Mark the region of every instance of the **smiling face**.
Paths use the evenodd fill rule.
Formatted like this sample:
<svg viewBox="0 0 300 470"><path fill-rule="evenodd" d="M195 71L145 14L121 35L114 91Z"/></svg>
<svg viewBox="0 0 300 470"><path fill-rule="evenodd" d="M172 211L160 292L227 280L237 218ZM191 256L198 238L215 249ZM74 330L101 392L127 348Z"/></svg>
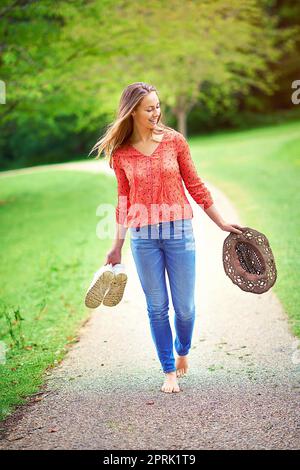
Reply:
<svg viewBox="0 0 300 470"><path fill-rule="evenodd" d="M145 127L152 130L155 126L160 116L160 102L156 92L153 91L144 97L137 108L132 114L135 121L138 127Z"/></svg>

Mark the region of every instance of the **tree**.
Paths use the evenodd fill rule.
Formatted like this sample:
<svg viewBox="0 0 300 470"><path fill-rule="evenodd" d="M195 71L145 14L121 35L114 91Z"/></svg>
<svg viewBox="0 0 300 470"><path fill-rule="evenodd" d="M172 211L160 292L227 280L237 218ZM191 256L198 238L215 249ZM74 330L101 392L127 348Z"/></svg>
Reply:
<svg viewBox="0 0 300 470"><path fill-rule="evenodd" d="M3 136L15 136L19 129L31 131L33 122L43 135L60 136L98 130L99 126L114 119L117 105L122 89L130 83L142 80L157 86L164 109L170 109L176 117L179 130L186 136L186 116L199 100L212 110L217 110L220 105L231 106L254 89L270 96L274 91L278 69L285 54L293 49L295 41L295 27L279 27L276 12L270 5L271 0L213 0L196 0L183 2L179 0L154 0L150 3L143 3L136 0L59 0L55 1L3 0L0 12L0 78L7 83L7 104L0 106L1 130ZM24 151L19 146L17 151L12 148L12 154Z"/></svg>
<svg viewBox="0 0 300 470"><path fill-rule="evenodd" d="M144 81L154 83L161 92L163 104L170 107L177 118L179 130L186 136L186 118L188 113L201 97L209 106L217 108L219 102L230 104L237 97L245 96L249 90L254 88L271 95L275 89L276 68L270 66L278 64L287 51L291 51L294 45L293 35L296 30L287 28L283 31L277 28L278 18L274 13L267 11L265 4L256 0L224 0L183 2L179 0L160 1L154 0L148 4L129 0L112 3L107 1L104 9L102 1L94 1L79 14L64 26L62 50L68 46L85 52L76 57L68 70L64 70L60 80L62 85L71 83L75 73L78 91L82 96L93 95L93 103L90 108L90 119L96 119L100 112L112 113L122 88L133 81ZM212 84L214 93L207 97L203 92L205 82ZM82 115L82 127L88 123Z"/></svg>

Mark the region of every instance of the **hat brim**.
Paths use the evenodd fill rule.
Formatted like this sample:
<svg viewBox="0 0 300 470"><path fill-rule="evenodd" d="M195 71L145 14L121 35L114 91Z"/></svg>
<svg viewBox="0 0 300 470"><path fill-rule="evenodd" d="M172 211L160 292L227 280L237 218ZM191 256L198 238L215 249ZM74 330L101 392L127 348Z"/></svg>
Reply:
<svg viewBox="0 0 300 470"><path fill-rule="evenodd" d="M268 241L264 234L248 227L242 234L238 234L231 232L224 241L223 248L223 264L225 272L230 279L244 291L259 294L268 291L274 284L277 278L277 274L274 257ZM236 247L238 243L248 244L248 248L259 261L261 274L248 272L242 265L238 256Z"/></svg>

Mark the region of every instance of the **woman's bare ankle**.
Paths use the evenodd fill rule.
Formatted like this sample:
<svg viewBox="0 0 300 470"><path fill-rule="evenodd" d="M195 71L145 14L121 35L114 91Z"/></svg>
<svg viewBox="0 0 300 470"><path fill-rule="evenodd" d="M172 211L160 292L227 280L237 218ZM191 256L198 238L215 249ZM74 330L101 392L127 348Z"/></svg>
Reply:
<svg viewBox="0 0 300 470"><path fill-rule="evenodd" d="M162 391L167 393L178 392L180 391L180 388L178 384L176 375L176 371L173 371L169 372L165 372L165 381L161 389Z"/></svg>

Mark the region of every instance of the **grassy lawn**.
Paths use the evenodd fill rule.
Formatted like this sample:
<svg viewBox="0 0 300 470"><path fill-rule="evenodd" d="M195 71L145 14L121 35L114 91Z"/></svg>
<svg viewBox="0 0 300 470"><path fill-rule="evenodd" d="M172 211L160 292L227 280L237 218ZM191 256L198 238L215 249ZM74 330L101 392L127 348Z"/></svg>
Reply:
<svg viewBox="0 0 300 470"><path fill-rule="evenodd" d="M296 122L245 131L219 133L212 136L194 138L189 140L193 157L200 176L217 186L229 197L237 209L242 225L249 226L263 232L269 240L275 259L277 270L277 280L272 289L278 296L289 318L291 330L295 335L300 336L300 319L299 302L300 298L299 279L300 254L298 246L300 218L300 122Z"/></svg>
<svg viewBox="0 0 300 470"><path fill-rule="evenodd" d="M80 326L88 319L90 312L84 305L84 295L93 273L103 262L112 242L109 238L101 239L96 236L96 228L102 217L96 215L96 210L100 203L111 203L115 206L116 194L116 183L114 178L75 171L52 171L48 172L14 176L0 179L1 272L0 296L0 346L6 345L6 362L0 360L1 400L0 418L2 419L13 410L13 405L24 403L24 397L36 392L42 383L45 370L56 365L63 357L71 344L76 342L76 334Z"/></svg>
<svg viewBox="0 0 300 470"><path fill-rule="evenodd" d="M0 297L0 346L7 345L6 361L0 361L1 399L0 420L12 412L15 406L25 402L26 397L36 392L44 381L44 372L60 362L71 344L77 341L79 327L89 318L90 312L83 304L84 295L92 274L102 263L112 243L111 238L99 239L96 234L96 227L101 217L96 215L96 210L100 203L116 204L116 180L108 176L66 171L52 171L0 179L1 274ZM297 280L299 273L299 251L297 243L299 219L299 206L300 122L243 131L220 133L211 136L189 139L192 154L200 176L218 186L231 200L238 210L243 225L250 226L266 234L274 254L278 272L278 278L273 290L278 296L289 317L292 331L300 337L299 310L299 290ZM124 248L128 248L128 236Z"/></svg>

